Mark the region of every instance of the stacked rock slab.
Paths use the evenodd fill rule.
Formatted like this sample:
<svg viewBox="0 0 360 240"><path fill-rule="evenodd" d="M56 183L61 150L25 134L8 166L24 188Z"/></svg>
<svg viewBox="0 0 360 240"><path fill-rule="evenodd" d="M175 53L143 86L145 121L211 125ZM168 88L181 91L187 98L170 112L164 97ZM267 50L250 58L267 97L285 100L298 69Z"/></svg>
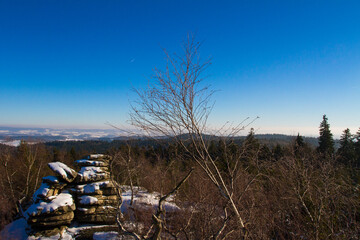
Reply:
<svg viewBox="0 0 360 240"><path fill-rule="evenodd" d="M40 188L33 194L33 204L26 210L25 215L28 223L33 229L38 231L57 228L59 229L71 223L74 217L75 204L72 196L66 189L67 184L72 182L78 174L75 171L64 164L60 162L52 162L47 165L55 172L57 176L52 176L44 177Z"/></svg>
<svg viewBox="0 0 360 240"><path fill-rule="evenodd" d="M110 179L109 165L111 160L110 156L99 154L96 154L87 156L87 159L81 159L74 162L80 167L80 171L79 171L75 181L76 184L71 191L76 195L76 205L77 207L75 215L76 220L81 223L102 223L104 224L115 223L115 219L117 206L119 200L116 194L116 189Z"/></svg>

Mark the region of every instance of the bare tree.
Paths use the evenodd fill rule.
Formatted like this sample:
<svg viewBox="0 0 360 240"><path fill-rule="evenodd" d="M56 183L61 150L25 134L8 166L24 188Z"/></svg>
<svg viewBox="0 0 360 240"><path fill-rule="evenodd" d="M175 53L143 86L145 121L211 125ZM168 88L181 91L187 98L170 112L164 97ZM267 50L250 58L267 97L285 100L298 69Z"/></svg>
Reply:
<svg viewBox="0 0 360 240"><path fill-rule="evenodd" d="M235 201L234 190L234 178L230 178L230 181L226 181L224 175L220 170L217 164L217 160L212 157L208 150L209 144L206 134L213 133L223 136L233 136L239 133L245 127L243 122L236 126L226 125L219 130L215 131L211 131L208 126L208 118L213 106L211 98L214 92L208 86L204 85L202 76L207 68L210 64L210 60L202 61L198 50L201 44L194 40L196 39L190 34L183 45L184 54L182 56L176 55L171 55L164 49L167 60L167 65L164 71L157 69L154 70L154 83L149 85L147 89L141 90L135 90L138 95L139 99L132 104L131 121L132 125L147 133L150 136L165 136L174 138L178 144L182 146L190 157L206 174L211 181L217 188L219 192L228 202L237 219L238 225L243 230L243 238L246 233L246 225ZM237 158L228 170L233 177L239 166Z"/></svg>
<svg viewBox="0 0 360 240"><path fill-rule="evenodd" d="M10 191L11 200L16 209L17 214L19 211L19 209L17 205L16 206L17 200L17 199L15 195L14 176L17 172L17 170L15 169L10 169L9 163L10 165L11 161L11 155L8 149L3 149L5 150L1 153L0 158L1 167L3 168L5 173L3 177L5 178L5 185L2 180L1 182L4 190L5 189L9 189ZM5 191L4 194L6 194Z"/></svg>

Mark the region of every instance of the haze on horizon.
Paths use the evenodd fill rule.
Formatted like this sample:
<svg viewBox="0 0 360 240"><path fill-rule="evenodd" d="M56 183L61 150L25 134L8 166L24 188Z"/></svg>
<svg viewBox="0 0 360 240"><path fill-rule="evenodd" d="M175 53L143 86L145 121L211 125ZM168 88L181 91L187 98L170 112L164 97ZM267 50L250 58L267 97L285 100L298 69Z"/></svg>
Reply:
<svg viewBox="0 0 360 240"><path fill-rule="evenodd" d="M354 134L360 127L359 95L360 83L360 3L356 1L303 1L299 2L279 1L164 1L135 1L131 2L117 1L34 1L0 1L0 126L11 126L57 128L109 128L108 123L118 126L125 126L129 111L129 103L137 98L131 88L146 88L155 67L164 68L165 60L162 48L166 48L169 52L181 52L182 41L189 32L195 33L198 40L203 42L200 52L204 59L211 56L212 64L206 73L206 82L218 91L212 99L216 101L210 120L210 126L217 127L228 121L236 123L248 117L261 117L251 126L259 133L278 133L296 135L317 136L322 114L327 114L333 135L337 138L346 127Z"/></svg>

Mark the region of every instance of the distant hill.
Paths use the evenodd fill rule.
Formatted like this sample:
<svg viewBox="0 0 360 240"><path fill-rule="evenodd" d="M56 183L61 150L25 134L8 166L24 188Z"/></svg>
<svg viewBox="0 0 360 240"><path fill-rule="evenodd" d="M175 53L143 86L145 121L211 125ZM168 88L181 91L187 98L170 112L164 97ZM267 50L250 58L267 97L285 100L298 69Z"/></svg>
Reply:
<svg viewBox="0 0 360 240"><path fill-rule="evenodd" d="M45 142L47 145L67 149L72 147L79 148L88 147L93 148L98 151L120 146L129 140L136 140L136 145L142 145L155 144L157 143L144 137L138 137L120 136L121 132L116 129L62 129L40 128L25 128L3 127L0 126L0 143L15 146L19 144L21 139L30 142ZM280 134L256 134L255 136L262 144L266 144L271 148L278 144L285 145L293 142L296 136ZM318 139L314 137L304 137L305 142L312 146L317 147L318 143ZM204 139L211 139L217 141L219 137L211 135L204 135ZM245 136L235 137L235 141L239 144L247 137ZM159 136L158 140L167 141L172 141L170 140ZM185 134L179 137L185 139L189 137ZM335 139L336 147L340 144Z"/></svg>

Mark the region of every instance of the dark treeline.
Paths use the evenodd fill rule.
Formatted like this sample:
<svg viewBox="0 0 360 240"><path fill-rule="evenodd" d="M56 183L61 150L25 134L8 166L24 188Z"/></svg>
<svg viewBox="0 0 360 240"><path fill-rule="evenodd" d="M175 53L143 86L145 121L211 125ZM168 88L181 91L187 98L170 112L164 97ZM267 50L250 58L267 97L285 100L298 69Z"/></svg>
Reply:
<svg viewBox="0 0 360 240"><path fill-rule="evenodd" d="M131 143L132 146L154 146L170 144L173 140L166 138L168 139L159 140L161 139L154 140L143 138L130 138L126 140L111 140L107 141L101 140L68 141L58 141L44 142L45 146L51 147L68 151L72 149L78 152L104 152L108 151L113 148L118 148L124 145ZM261 134L263 135L256 134L255 137L260 143L272 149L278 145L283 146L287 145L293 141L297 136L284 135L280 134ZM305 143L313 147L318 147L318 139L314 137L303 137ZM242 136L240 137L236 137L232 139L235 144L241 145L245 140L247 136ZM221 138L214 136L208 136L209 141L217 141L221 140ZM335 147L338 148L339 142L338 140L335 140Z"/></svg>
<svg viewBox="0 0 360 240"><path fill-rule="evenodd" d="M360 175L360 130L353 136L347 128L341 137L340 144L337 150L325 114L320 126L320 135L317 146L307 143L304 137L299 135L286 144L278 142L270 144L255 137L253 130L243 139L227 139L215 138L208 141L208 151L214 159L225 180L234 182L233 190L237 197L235 201L245 221L247 230L246 237L252 239L358 239L360 231L360 195L359 191ZM53 174L46 166L48 162L61 161L74 168L73 161L91 153L105 153L114 156L112 168L113 177L121 184L142 186L151 191L165 193L174 187L192 167L195 171L177 195L177 204L185 209L174 216L169 216L166 221L168 233L181 239L211 239L218 235L230 239L237 239L239 229L233 216L225 210L228 204L218 193L214 186L201 170L189 157L181 146L170 141L130 140L106 142L101 141L57 142L34 144L28 144L23 141L19 147L11 147L0 144L0 184L1 188L0 203L1 228L19 215L21 208L26 208L35 190L39 187L42 177ZM137 220L149 224L145 219L151 219L151 213L142 213L137 215ZM235 174L230 174L236 159L240 159L240 166Z"/></svg>

